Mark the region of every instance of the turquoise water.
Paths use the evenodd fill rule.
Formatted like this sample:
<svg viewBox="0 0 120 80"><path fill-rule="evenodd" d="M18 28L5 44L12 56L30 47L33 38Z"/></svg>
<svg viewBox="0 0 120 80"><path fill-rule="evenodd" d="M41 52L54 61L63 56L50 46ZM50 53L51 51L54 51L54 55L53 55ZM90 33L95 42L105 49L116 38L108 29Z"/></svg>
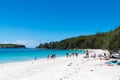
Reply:
<svg viewBox="0 0 120 80"><path fill-rule="evenodd" d="M83 54L84 52L84 50L57 50L43 49L8 49L10 48L5 49L1 48L0 51L0 63L6 63L20 61L32 60L36 57L38 58L36 59L41 59L46 58L46 57L49 53L51 55L55 53L57 57L61 57L66 55L66 53L74 53L72 52L76 53L76 52L80 54Z"/></svg>

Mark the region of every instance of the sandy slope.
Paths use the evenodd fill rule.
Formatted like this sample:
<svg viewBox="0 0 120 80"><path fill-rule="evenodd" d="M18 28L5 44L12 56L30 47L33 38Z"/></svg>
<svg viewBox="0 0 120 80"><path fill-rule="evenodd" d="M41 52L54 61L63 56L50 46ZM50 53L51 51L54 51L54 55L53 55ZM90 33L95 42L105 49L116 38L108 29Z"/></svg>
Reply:
<svg viewBox="0 0 120 80"><path fill-rule="evenodd" d="M88 59L83 59L83 56L85 55L79 55L79 57L75 58L77 57L72 58L74 57L68 58L64 57L60 58L56 58L55 60L46 60L46 59L34 61L19 62L3 64L0 64L0 80L120 80L120 66L115 65L113 66L109 66L105 65L106 60L93 59L92 58ZM90 51L93 53L94 52L98 53L102 51L100 50L94 50Z"/></svg>

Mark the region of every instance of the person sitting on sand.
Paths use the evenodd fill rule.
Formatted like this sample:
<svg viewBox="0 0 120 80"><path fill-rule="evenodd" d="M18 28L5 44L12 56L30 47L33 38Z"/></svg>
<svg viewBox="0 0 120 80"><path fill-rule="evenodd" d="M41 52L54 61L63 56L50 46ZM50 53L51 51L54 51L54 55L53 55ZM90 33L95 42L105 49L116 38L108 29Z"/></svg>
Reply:
<svg viewBox="0 0 120 80"><path fill-rule="evenodd" d="M118 58L116 57L115 57L111 52L109 55L110 58Z"/></svg>
<svg viewBox="0 0 120 80"><path fill-rule="evenodd" d="M86 50L86 54L85 54L84 58L88 58L89 56L88 50Z"/></svg>
<svg viewBox="0 0 120 80"><path fill-rule="evenodd" d="M95 54L91 56L92 58L96 58L96 53L93 53Z"/></svg>
<svg viewBox="0 0 120 80"><path fill-rule="evenodd" d="M87 49L86 53L86 57L89 57L89 54Z"/></svg>
<svg viewBox="0 0 120 80"><path fill-rule="evenodd" d="M109 60L109 56L106 55L106 53L104 53L104 60Z"/></svg>

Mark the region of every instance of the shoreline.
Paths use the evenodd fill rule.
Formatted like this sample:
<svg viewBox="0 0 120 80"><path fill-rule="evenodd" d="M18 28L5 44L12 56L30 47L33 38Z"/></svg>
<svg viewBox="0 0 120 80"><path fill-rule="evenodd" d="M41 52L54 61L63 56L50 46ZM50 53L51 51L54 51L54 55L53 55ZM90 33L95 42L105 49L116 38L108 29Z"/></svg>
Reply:
<svg viewBox="0 0 120 80"><path fill-rule="evenodd" d="M65 57L58 57L54 60L50 59L51 60L43 59L39 59L35 61L35 60L19 62L9 63L4 64L0 64L0 76L1 80L119 80L120 78L120 66L116 65L112 66L105 65L107 64L104 63L111 60L102 60L95 58L96 59L92 58L84 59L84 54L82 54L77 57L73 57L69 58ZM92 51L97 52L95 51L99 52L101 51L92 49Z"/></svg>
<svg viewBox="0 0 120 80"><path fill-rule="evenodd" d="M45 55L47 56L42 57L41 57L38 55L31 56L33 57L29 59L29 58L24 59L23 57L23 59L21 58L17 60L15 58L13 62L13 60L8 61L9 59L7 61L7 58L0 61L0 64L4 64L11 63L19 62L30 61L35 60L35 56L37 60L47 59L47 57L48 54ZM56 53L57 58L61 57L65 57L66 55L66 53L67 52L68 52L72 50L73 53L74 51L74 49L70 49L67 51L66 49L66 51L63 56L63 54L61 55L58 53ZM83 50L84 49L80 49L82 52L79 52L79 50L75 49L75 52L78 52L79 54L83 54ZM52 54L50 51L50 58ZM48 50L50 49L45 49ZM58 50L60 49L55 49ZM64 51L65 51L65 50L62 50ZM54 54L54 51L53 52ZM70 52L70 54L71 54L71 53ZM28 56L29 56L29 55L28 54ZM4 60L5 60L5 61L4 62Z"/></svg>

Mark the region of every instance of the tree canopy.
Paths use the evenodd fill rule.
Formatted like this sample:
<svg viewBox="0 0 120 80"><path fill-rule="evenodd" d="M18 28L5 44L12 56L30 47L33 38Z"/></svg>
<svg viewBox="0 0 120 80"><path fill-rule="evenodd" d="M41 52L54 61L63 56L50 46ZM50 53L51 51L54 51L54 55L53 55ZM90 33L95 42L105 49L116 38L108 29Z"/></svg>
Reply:
<svg viewBox="0 0 120 80"><path fill-rule="evenodd" d="M17 44L0 44L0 48L25 48L25 45Z"/></svg>
<svg viewBox="0 0 120 80"><path fill-rule="evenodd" d="M46 43L38 45L37 48L41 48L54 49L89 49L87 48L92 49L101 49L116 50L120 50L120 26L115 29L115 30L104 33L103 32L101 33L97 33L93 35L82 36L74 37L66 39L59 41Z"/></svg>

